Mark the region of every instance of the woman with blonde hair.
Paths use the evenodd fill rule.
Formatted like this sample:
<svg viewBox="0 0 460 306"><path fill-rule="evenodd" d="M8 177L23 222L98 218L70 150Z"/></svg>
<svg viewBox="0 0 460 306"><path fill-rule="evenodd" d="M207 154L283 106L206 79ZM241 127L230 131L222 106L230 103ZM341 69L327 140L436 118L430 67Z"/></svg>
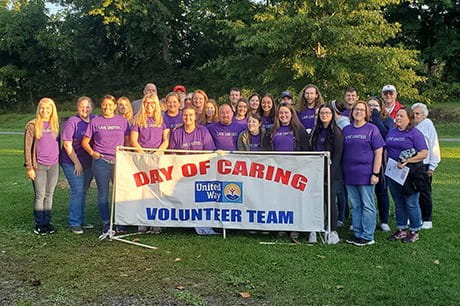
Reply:
<svg viewBox="0 0 460 306"><path fill-rule="evenodd" d="M133 109L130 101L127 97L123 96L117 99L117 107L116 114L121 116L125 118L131 126L134 115Z"/></svg>
<svg viewBox="0 0 460 306"><path fill-rule="evenodd" d="M193 93L192 98L192 104L195 109L196 109L197 113L197 118L201 118L201 114L203 111L204 107L206 104L208 100L208 97L205 91L201 90L197 90Z"/></svg>
<svg viewBox="0 0 460 306"><path fill-rule="evenodd" d="M146 148L158 149L162 150L167 149L169 142L169 130L164 123L159 100L156 94L145 95L142 100L142 104L138 113L135 117L132 125L130 129L130 142L131 146L141 149ZM143 150L137 150L141 152Z"/></svg>
<svg viewBox="0 0 460 306"><path fill-rule="evenodd" d="M34 233L41 235L51 234L56 231L53 225L51 225L51 213L54 190L58 180L59 170L59 121L56 107L54 101L49 98L42 98L37 106L36 118L26 124L24 139L24 166L26 167L27 175L32 181L35 193L34 208L34 214L35 226Z"/></svg>

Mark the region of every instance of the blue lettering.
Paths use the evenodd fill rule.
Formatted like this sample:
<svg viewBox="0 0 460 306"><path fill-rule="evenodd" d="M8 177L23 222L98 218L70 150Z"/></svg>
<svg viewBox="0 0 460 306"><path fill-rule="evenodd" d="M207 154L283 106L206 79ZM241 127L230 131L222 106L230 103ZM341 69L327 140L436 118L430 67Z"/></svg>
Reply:
<svg viewBox="0 0 460 306"><path fill-rule="evenodd" d="M192 212L192 221L197 221L202 220L202 209L193 209Z"/></svg>
<svg viewBox="0 0 460 306"><path fill-rule="evenodd" d="M150 220L154 220L156 219L157 209L158 208L148 208L147 206L146 211L147 219Z"/></svg>
<svg viewBox="0 0 460 306"><path fill-rule="evenodd" d="M165 208L160 208L158 212L158 216L159 220L164 221L168 219L169 219L169 210Z"/></svg>

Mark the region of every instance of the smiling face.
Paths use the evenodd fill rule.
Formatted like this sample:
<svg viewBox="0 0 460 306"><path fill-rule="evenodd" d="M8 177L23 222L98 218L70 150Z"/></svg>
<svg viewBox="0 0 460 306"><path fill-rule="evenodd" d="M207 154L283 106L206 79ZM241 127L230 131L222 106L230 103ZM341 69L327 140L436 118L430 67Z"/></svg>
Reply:
<svg viewBox="0 0 460 306"><path fill-rule="evenodd" d="M409 117L406 109L400 109L397 113L395 119L395 124L397 128L401 130L405 130L409 124L410 123L410 119Z"/></svg>
<svg viewBox="0 0 460 306"><path fill-rule="evenodd" d="M192 105L200 112L201 112L204 106L205 102L205 98L202 94L198 93L195 93L192 98Z"/></svg>
<svg viewBox="0 0 460 306"><path fill-rule="evenodd" d="M329 125L329 124L332 120L333 116L332 114L332 110L327 107L321 107L319 111L319 118L321 122L325 126Z"/></svg>
<svg viewBox="0 0 460 306"><path fill-rule="evenodd" d="M89 120L88 119L93 109L92 104L89 100L85 99L80 101L79 102L77 108L77 113L81 119L85 120Z"/></svg>
<svg viewBox="0 0 460 306"><path fill-rule="evenodd" d="M251 111L257 111L259 107L260 103L260 100L258 96L256 95L255 95L251 97L249 101L249 104Z"/></svg>
<svg viewBox="0 0 460 306"><path fill-rule="evenodd" d="M146 113L148 117L153 117L156 106L154 99L148 98L144 100L143 105Z"/></svg>
<svg viewBox="0 0 460 306"><path fill-rule="evenodd" d="M237 105L237 115L240 117L245 117L248 111L248 107L246 102L242 101L239 101Z"/></svg>
<svg viewBox="0 0 460 306"><path fill-rule="evenodd" d="M309 87L305 89L304 93L304 97L308 107L311 108L313 108L315 101L318 97L318 95L315 88L311 87Z"/></svg>
<svg viewBox="0 0 460 306"><path fill-rule="evenodd" d="M421 107L415 107L414 109L413 107L414 120L416 124L418 124L422 122L422 121L426 119L426 116Z"/></svg>
<svg viewBox="0 0 460 306"><path fill-rule="evenodd" d="M261 122L256 119L252 117L249 117L248 120L248 124L247 122L249 132L254 135L256 135L260 132L260 128L262 124L262 122Z"/></svg>
<svg viewBox="0 0 460 306"><path fill-rule="evenodd" d="M393 106L396 100L397 96L397 92L395 91L385 91L383 92L382 93L382 97L384 101L386 106L389 107Z"/></svg>
<svg viewBox="0 0 460 306"><path fill-rule="evenodd" d="M282 126L283 125L289 125L291 121L292 115L292 114L289 108L285 106L281 106L278 111L278 118Z"/></svg>
<svg viewBox="0 0 460 306"><path fill-rule="evenodd" d="M206 117L210 118L213 117L216 112L217 111L212 103L208 102L209 103L206 103L204 111L205 111L205 113Z"/></svg>
<svg viewBox="0 0 460 306"><path fill-rule="evenodd" d="M233 117L233 112L230 106L226 104L225 104L221 106L220 107L218 113L219 122L224 125L230 125L232 121Z"/></svg>
<svg viewBox="0 0 460 306"><path fill-rule="evenodd" d="M192 108L185 108L182 115L183 122L185 127L194 127L196 124L196 111Z"/></svg>
<svg viewBox="0 0 460 306"><path fill-rule="evenodd" d="M46 102L42 102L39 107L39 112L38 112L40 116L43 121L49 121L53 112L53 109L50 103Z"/></svg>
<svg viewBox="0 0 460 306"><path fill-rule="evenodd" d="M345 92L345 96L344 98L348 108L351 108L354 103L359 99L359 96L358 96L356 91Z"/></svg>
<svg viewBox="0 0 460 306"><path fill-rule="evenodd" d="M231 90L229 96L230 102L231 100L232 105L236 105L238 101L241 97L241 93L240 92L235 90Z"/></svg>
<svg viewBox="0 0 460 306"><path fill-rule="evenodd" d="M124 100L118 100L117 105L119 114L122 115L126 114L128 111L129 110L127 104L128 102Z"/></svg>
<svg viewBox="0 0 460 306"><path fill-rule="evenodd" d="M101 108L103 116L103 117L110 118L114 116L117 105L113 100L109 99L104 99L101 104Z"/></svg>
<svg viewBox="0 0 460 306"><path fill-rule="evenodd" d="M271 110L273 107L273 102L271 98L267 96L266 96L262 98L261 107L264 113L264 115L269 115Z"/></svg>
<svg viewBox="0 0 460 306"><path fill-rule="evenodd" d="M380 105L378 101L372 99L368 101L368 106L371 111L375 109L379 112L381 111Z"/></svg>
<svg viewBox="0 0 460 306"><path fill-rule="evenodd" d="M366 120L367 115L367 111L366 104L364 103L357 103L354 107L352 111L352 117L354 122L358 124L361 124L365 122Z"/></svg>
<svg viewBox="0 0 460 306"><path fill-rule="evenodd" d="M176 98L178 97L172 95L167 98L166 103L167 111L170 113L174 114L178 113L180 105L180 101Z"/></svg>

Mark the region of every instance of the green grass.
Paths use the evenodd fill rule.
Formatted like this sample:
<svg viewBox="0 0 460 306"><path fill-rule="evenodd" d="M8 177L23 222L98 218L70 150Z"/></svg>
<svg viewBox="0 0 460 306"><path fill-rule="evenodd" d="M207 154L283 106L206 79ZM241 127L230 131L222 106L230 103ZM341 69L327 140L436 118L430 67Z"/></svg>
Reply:
<svg viewBox="0 0 460 306"><path fill-rule="evenodd" d="M114 241L98 241L100 223L96 206L96 190L90 189L86 218L97 227L79 236L73 234L66 228L68 192L63 183L56 189L53 212L53 221L59 232L50 236L37 236L32 233L33 223L32 210L33 190L22 166L22 137L15 135L0 135L0 283L0 304L30 305L137 304L215 305L245 305L249 304L302 305L316 304L335 305L391 305L395 304L424 305L460 305L460 239L457 233L460 214L457 195L460 182L460 143L442 142L441 147L443 160L434 176L434 229L421 232L421 240L411 245L386 241L387 234L377 231L375 246L359 248L343 243L331 246L319 244L314 246L285 244L286 240L274 236L250 235L244 232L231 231L226 241L220 237L201 237L186 229L166 229L162 235L144 235L135 237L140 242L156 246L159 250L150 250ZM342 238L350 237L349 230L343 229L339 233ZM239 296L239 292L249 292L251 297L245 299ZM274 245L260 245L261 241L280 242ZM390 225L394 228L394 216Z"/></svg>

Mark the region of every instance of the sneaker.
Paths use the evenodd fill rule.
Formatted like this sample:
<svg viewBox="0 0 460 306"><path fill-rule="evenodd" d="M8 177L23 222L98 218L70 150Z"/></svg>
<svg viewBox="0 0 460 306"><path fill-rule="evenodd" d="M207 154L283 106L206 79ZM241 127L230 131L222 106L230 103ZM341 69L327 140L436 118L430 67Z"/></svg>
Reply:
<svg viewBox="0 0 460 306"><path fill-rule="evenodd" d="M353 225L350 225L349 230L352 231L353 231Z"/></svg>
<svg viewBox="0 0 460 306"><path fill-rule="evenodd" d="M391 230L388 224L386 223L382 223L381 222L380 227L383 232L390 232Z"/></svg>
<svg viewBox="0 0 460 306"><path fill-rule="evenodd" d="M93 229L94 227L94 225L90 224L83 224L81 227L84 229Z"/></svg>
<svg viewBox="0 0 460 306"><path fill-rule="evenodd" d="M308 243L313 244L317 243L317 237L316 232L310 232L309 234Z"/></svg>
<svg viewBox="0 0 460 306"><path fill-rule="evenodd" d="M47 224L49 225L45 225L46 228L49 234L54 234L56 232L56 228L51 224Z"/></svg>
<svg viewBox="0 0 460 306"><path fill-rule="evenodd" d="M102 232L102 234L97 238L102 241L103 240L107 238L107 236L108 238L110 234L108 230L107 232Z"/></svg>
<svg viewBox="0 0 460 306"><path fill-rule="evenodd" d="M71 226L71 231L75 234L83 234L84 232L82 228L83 227L77 226L73 226L72 228Z"/></svg>
<svg viewBox="0 0 460 306"><path fill-rule="evenodd" d="M419 240L419 236L418 232L410 231L404 239L402 239L402 242L407 243L414 242L418 240Z"/></svg>
<svg viewBox="0 0 460 306"><path fill-rule="evenodd" d="M375 244L375 240L371 239L373 240L371 240L360 238L359 238L355 241L354 241L353 245L358 246L364 246L371 245Z"/></svg>
<svg viewBox="0 0 460 306"><path fill-rule="evenodd" d="M138 232L145 233L147 232L147 226L138 226Z"/></svg>
<svg viewBox="0 0 460 306"><path fill-rule="evenodd" d="M124 235L128 233L128 232L125 226L117 226L116 230L115 234L116 232L116 235Z"/></svg>
<svg viewBox="0 0 460 306"><path fill-rule="evenodd" d="M405 239L407 236L407 232L404 230L399 230L395 233L389 237L388 236L388 240L393 241Z"/></svg>
<svg viewBox="0 0 460 306"><path fill-rule="evenodd" d="M284 237L288 234L284 231L280 231L279 233L278 231L278 235L281 239L281 237Z"/></svg>
<svg viewBox="0 0 460 306"><path fill-rule="evenodd" d="M338 220L337 223L336 227L337 226L339 228L344 226L344 225L343 221Z"/></svg>
<svg viewBox="0 0 460 306"><path fill-rule="evenodd" d="M338 233L335 231L331 231L328 236L327 243L330 244L336 244L340 241Z"/></svg>
<svg viewBox="0 0 460 306"><path fill-rule="evenodd" d="M161 234L162 228L160 227L151 227L150 229L152 233L157 234Z"/></svg>
<svg viewBox="0 0 460 306"><path fill-rule="evenodd" d="M48 234L48 231L46 227L44 226L36 226L33 232L38 235L44 235Z"/></svg>
<svg viewBox="0 0 460 306"><path fill-rule="evenodd" d="M421 228L424 229L432 229L433 225L432 227L432 221L424 221Z"/></svg>
<svg viewBox="0 0 460 306"><path fill-rule="evenodd" d="M351 238L353 239L346 239L346 243L353 244L354 244L362 239L355 237Z"/></svg>

